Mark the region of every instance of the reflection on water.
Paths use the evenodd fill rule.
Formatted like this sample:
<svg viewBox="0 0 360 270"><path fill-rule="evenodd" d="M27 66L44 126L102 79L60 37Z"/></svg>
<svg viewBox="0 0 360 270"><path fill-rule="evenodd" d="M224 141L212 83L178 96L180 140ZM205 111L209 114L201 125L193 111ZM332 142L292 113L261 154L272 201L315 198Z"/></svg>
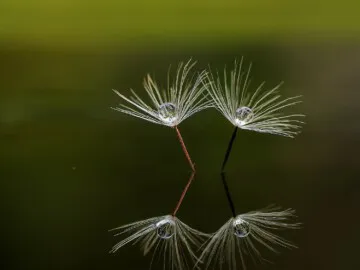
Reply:
<svg viewBox="0 0 360 270"><path fill-rule="evenodd" d="M1 160L0 167L3 218L2 227L7 248L8 269L90 269L144 269L148 267L149 259L140 257L137 248L128 248L112 257L107 252L113 241L107 229L149 216L168 213L184 187L189 170L173 130L127 117L110 109L117 101L111 89L135 89L141 93L143 76L148 72L155 73L158 81L165 81L168 65L192 56L199 61L199 68L211 63L212 68L221 70L224 64L231 65L235 56L245 55L247 59L254 61L252 86L266 80L269 88L284 80L282 90L286 97L302 93L304 102L298 109L307 115L304 132L294 139L290 139L239 130L232 155L227 165L228 180L238 212L244 213L272 203L296 209L304 228L286 237L297 243L300 249L271 258L276 264L263 267L267 269L335 269L339 263L353 257L356 248L353 236L359 224L358 218L353 215L358 209L359 201L356 196L358 135L360 128L358 117L359 83L357 74L360 64L353 56L359 54L357 46L334 45L330 48L318 46L275 45L268 47L225 49L203 52L189 51L182 54L169 52L165 54L142 51L127 54L114 51L104 53L78 52L0 51L0 122ZM216 111L208 110L194 116L182 124L182 134L198 170L196 178L181 207L181 220L207 232L213 232L230 216L218 173L232 128ZM329 240L328 236L333 234L333 229L326 224L335 212L346 218L341 223L342 237Z"/></svg>

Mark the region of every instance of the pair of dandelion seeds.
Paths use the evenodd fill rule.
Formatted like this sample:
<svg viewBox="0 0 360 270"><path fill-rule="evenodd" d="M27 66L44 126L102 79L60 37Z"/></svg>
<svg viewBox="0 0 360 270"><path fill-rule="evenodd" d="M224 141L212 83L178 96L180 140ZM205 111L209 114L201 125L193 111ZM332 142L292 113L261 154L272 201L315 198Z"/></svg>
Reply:
<svg viewBox="0 0 360 270"><path fill-rule="evenodd" d="M282 110L300 103L299 96L282 99L278 91L280 84L269 90L264 90L264 83L260 84L255 90L250 91L250 72L251 66L243 73L243 60L235 62L234 69L229 72L225 69L222 78L217 74L213 74L209 71L194 72L195 62L190 61L179 64L174 77L168 76L168 84L166 89L161 89L155 81L148 75L144 81L144 87L153 105L149 105L131 89L132 97L127 97L115 90L114 91L124 102L114 110L157 124L168 126L175 130L187 160L192 170L191 176L172 213L164 216L156 217L136 222L113 229L116 236L121 235L126 237L112 248L111 252L115 252L122 247L130 243L134 244L139 243L145 256L153 250L153 261L155 257L162 260L164 269L216 268L245 269L245 257L249 257L256 262L262 262L267 260L262 256L262 249L278 252L278 247L289 248L296 247L291 243L277 234L282 229L294 229L299 227L299 223L294 222L295 211L291 209L282 210L277 207L270 207L260 210L238 215L235 210L234 204L226 180L224 170L230 154L238 129L242 129L290 137L294 137L299 131L301 124L301 114L284 115ZM230 219L215 233L207 234L192 228L178 219L177 214L184 198L195 176L195 166L190 156L178 127L181 122L196 113L209 108L215 108L235 126L221 168L221 177L232 215Z"/></svg>

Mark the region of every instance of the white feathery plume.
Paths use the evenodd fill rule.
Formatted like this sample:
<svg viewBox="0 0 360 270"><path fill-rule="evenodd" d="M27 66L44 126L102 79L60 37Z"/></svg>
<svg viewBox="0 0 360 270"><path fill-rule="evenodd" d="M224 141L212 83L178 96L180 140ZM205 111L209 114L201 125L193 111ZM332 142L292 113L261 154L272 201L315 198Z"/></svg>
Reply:
<svg viewBox="0 0 360 270"><path fill-rule="evenodd" d="M171 79L168 73L168 85L166 89L161 89L148 73L143 84L145 89L153 105L149 105L142 99L131 89L132 96L127 97L116 90L112 90L131 106L120 103L119 107L113 109L132 116L154 123L171 127L175 127L192 115L204 109L211 107L212 101L208 100L204 94L206 85L203 82L207 73L203 71L199 73L189 74L196 63L190 60L185 63L181 62L178 66L175 77Z"/></svg>
<svg viewBox="0 0 360 270"><path fill-rule="evenodd" d="M251 257L254 262L260 262L267 261L261 254L258 245L274 252L278 252L277 247L289 248L289 249L297 247L287 240L277 235L279 231L285 229L296 229L300 228L300 223L293 223L290 219L295 218L295 212L292 208L280 211L280 208L269 208L240 215L231 218L216 232L211 237L205 245L198 262L205 261L205 269L211 268L220 269L227 265L229 269L237 269L237 260L240 260L242 269L246 269L245 256Z"/></svg>
<svg viewBox="0 0 360 270"><path fill-rule="evenodd" d="M192 249L201 245L204 237L208 237L209 236L190 227L181 221L177 217L170 215L165 216L155 217L125 225L111 230L112 231L119 231L115 235L119 235L128 234L126 238L115 245L110 252L114 253L119 249L127 244L131 243L135 244L140 243L144 255L148 254L153 249L153 257L151 264L156 256L163 259L163 268L174 269L190 269L199 260ZM189 265L189 259L193 263Z"/></svg>
<svg viewBox="0 0 360 270"><path fill-rule="evenodd" d="M216 79L213 74L207 75L207 82L206 86L217 110L221 112L234 126L242 129L251 130L262 133L267 133L289 137L293 137L299 133L300 125L304 123L297 119L305 115L300 114L295 114L283 115L282 110L288 107L293 106L301 102L298 96L282 99L278 91L282 83L269 90L263 90L265 82L261 83L253 92L249 92L251 63L247 72L242 72L243 64L243 58L238 64L235 60L235 67L229 74L225 68L222 82L218 73Z"/></svg>

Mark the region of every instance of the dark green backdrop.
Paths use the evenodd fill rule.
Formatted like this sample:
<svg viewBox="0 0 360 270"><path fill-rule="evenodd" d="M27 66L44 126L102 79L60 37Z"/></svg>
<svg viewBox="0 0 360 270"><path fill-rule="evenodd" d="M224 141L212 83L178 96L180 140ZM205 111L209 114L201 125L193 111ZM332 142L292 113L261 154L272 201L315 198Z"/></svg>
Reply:
<svg viewBox="0 0 360 270"><path fill-rule="evenodd" d="M242 56L253 63L253 88L265 80L269 88L284 80L281 90L285 96L302 94L304 103L293 109L307 115L303 132L294 139L240 131L227 169L229 183L239 212L251 211L275 203L282 206L295 208L303 225L301 230L283 234L298 245L300 249L269 255L274 264L254 267L249 260L249 269L358 269L359 217L359 118L360 22L357 18L357 5L349 2L340 6L334 1L303 2L296 4L285 1L257 1L238 3L234 1L206 1L174 3L166 1L133 2L91 1L3 1L0 6L0 152L2 258L3 269L148 269L151 257L143 257L137 247L127 246L114 255L107 254L116 239L106 230L133 221L169 213L173 209L190 173L174 130L123 115L110 109L120 101L111 88L126 94L130 87L142 94L142 79L149 71L164 87L168 66L191 58L197 61L199 70L209 65L220 70ZM198 169L198 173L179 213L179 217L186 223L205 232L213 232L230 217L218 172L233 127L216 111L208 110L191 117L180 126L185 141Z"/></svg>

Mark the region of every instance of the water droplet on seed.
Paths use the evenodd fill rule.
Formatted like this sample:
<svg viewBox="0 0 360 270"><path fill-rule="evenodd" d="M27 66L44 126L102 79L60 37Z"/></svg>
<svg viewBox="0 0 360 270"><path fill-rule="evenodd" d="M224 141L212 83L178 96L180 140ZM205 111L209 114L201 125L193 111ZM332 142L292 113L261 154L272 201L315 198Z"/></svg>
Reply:
<svg viewBox="0 0 360 270"><path fill-rule="evenodd" d="M172 103L165 103L161 104L158 110L158 113L161 120L167 123L173 123L177 118L176 106Z"/></svg>
<svg viewBox="0 0 360 270"><path fill-rule="evenodd" d="M165 218L157 223L156 225L157 229L157 234L160 238L165 239L169 239L174 235L175 231L175 224L173 220L169 218Z"/></svg>
<svg viewBox="0 0 360 270"><path fill-rule="evenodd" d="M241 126L246 124L246 123L250 121L253 116L253 114L252 110L248 107L242 106L244 107L239 107L236 111L235 121L237 125Z"/></svg>
<svg viewBox="0 0 360 270"><path fill-rule="evenodd" d="M247 237L250 233L250 224L246 221L239 217L233 221L233 225L234 233L237 237L242 238L243 238Z"/></svg>

